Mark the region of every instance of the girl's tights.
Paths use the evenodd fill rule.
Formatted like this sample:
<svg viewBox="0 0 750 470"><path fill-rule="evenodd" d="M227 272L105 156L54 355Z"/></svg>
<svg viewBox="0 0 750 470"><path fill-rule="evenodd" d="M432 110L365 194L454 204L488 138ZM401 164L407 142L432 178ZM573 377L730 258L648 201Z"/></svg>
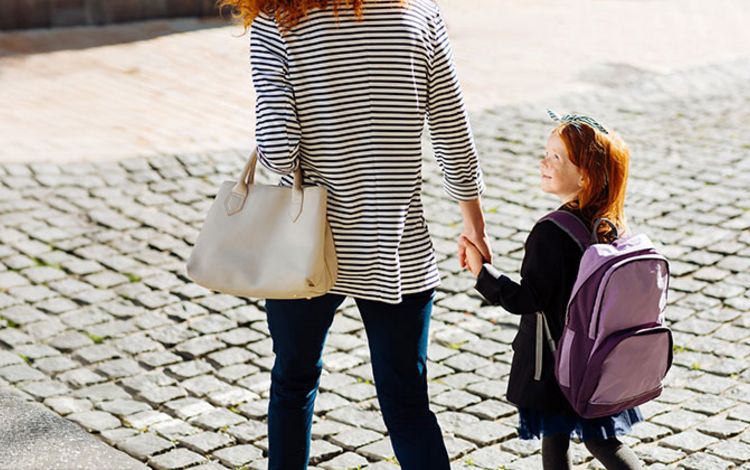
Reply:
<svg viewBox="0 0 750 470"><path fill-rule="evenodd" d="M615 438L605 440L584 442L585 446L598 461L602 463L607 470L638 470L642 468L639 460L633 451L626 445ZM569 436L562 434L551 436L545 436L542 441L542 457L544 470L570 470L572 466L568 452L570 440Z"/></svg>

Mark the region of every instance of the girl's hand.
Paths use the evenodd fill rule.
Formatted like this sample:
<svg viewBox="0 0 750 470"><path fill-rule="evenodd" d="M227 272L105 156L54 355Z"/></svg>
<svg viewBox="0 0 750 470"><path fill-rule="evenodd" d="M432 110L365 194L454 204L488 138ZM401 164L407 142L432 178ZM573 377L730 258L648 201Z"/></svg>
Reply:
<svg viewBox="0 0 750 470"><path fill-rule="evenodd" d="M465 235L460 235L459 242L460 246L464 249L466 266L476 278L479 274L485 261L479 250Z"/></svg>

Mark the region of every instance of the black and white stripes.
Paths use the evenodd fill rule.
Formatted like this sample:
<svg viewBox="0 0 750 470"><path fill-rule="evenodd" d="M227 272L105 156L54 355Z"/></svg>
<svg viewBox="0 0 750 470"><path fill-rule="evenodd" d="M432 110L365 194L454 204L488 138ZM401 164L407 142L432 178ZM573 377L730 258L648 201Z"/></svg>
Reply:
<svg viewBox="0 0 750 470"><path fill-rule="evenodd" d="M482 176L453 62L445 24L433 0L411 0L403 7L398 0L370 0L365 3L364 20L356 21L353 12L342 11L337 19L331 11L314 10L290 31L280 30L271 18L259 16L251 26L251 57L256 95L256 136L261 164L282 175L280 185L291 186L290 172L301 163L305 184L326 186L329 192L328 213L339 260L339 277L332 293L392 303L400 303L402 294L416 293L438 285L440 278L421 203L421 134L426 117L437 161L442 171L445 191L453 200L475 200L484 190Z"/></svg>

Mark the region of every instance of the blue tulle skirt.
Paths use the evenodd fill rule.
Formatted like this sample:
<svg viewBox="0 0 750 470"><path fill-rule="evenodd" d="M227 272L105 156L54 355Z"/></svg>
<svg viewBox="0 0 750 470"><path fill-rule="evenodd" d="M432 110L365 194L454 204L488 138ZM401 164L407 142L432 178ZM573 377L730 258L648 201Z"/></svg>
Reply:
<svg viewBox="0 0 750 470"><path fill-rule="evenodd" d="M519 409L519 423L518 430L520 439L528 440L560 434L565 434L583 441L593 440L594 441L603 440L629 433L634 424L643 421L643 417L638 407L634 407L615 415L592 419L586 419L573 415L544 412L525 408Z"/></svg>

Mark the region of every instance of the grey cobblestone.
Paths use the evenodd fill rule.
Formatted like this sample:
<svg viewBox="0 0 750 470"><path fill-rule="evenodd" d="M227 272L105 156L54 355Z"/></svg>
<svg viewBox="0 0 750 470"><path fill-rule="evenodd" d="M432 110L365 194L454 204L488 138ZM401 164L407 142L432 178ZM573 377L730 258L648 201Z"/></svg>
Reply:
<svg viewBox="0 0 750 470"><path fill-rule="evenodd" d="M103 439L157 468L265 467L267 403L273 352L262 302L212 292L188 281L183 266L219 180L240 170L245 155L241 151L126 160L112 165L0 165L0 381L101 435ZM672 75L644 75L642 80L548 103L502 107L472 119L488 188L483 198L498 269L517 277L524 239L536 218L555 205L534 189L537 156L550 125L543 115L545 107L601 110L602 120L618 124L633 153L628 212L634 226L650 235L670 258L673 276L667 318L675 332L674 364L663 396L641 408L647 420L625 438L650 468L744 468L750 446L750 274L748 143L740 131L750 125L750 88L745 80L750 64L742 61ZM444 278L434 306L428 368L431 399L456 468L540 468L539 444L515 439L515 408L504 399L518 318L484 303L473 290L473 278L456 266L455 239L461 230L459 210L442 195L440 171L426 154L424 204ZM333 321L324 357L325 367L314 415L312 461L319 468L393 468L393 452L378 408L364 329L350 298ZM578 466L597 469L579 443L572 452ZM276 178L261 168L258 180L268 182Z"/></svg>

